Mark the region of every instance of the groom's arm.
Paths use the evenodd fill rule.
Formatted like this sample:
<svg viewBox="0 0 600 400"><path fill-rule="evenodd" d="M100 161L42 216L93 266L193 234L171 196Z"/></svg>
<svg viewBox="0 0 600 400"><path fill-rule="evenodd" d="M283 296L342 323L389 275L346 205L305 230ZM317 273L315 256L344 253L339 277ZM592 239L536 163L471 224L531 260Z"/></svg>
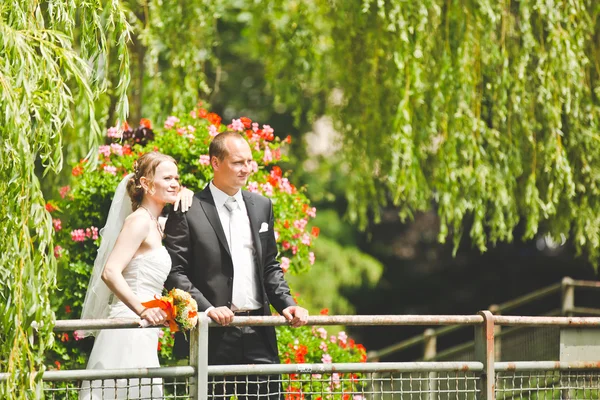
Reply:
<svg viewBox="0 0 600 400"><path fill-rule="evenodd" d="M280 263L277 259L278 251L274 231L274 218L272 204L268 198L268 228L266 246L264 249L264 285L269 301L280 314L288 307L296 305L284 276Z"/></svg>
<svg viewBox="0 0 600 400"><path fill-rule="evenodd" d="M178 288L186 291L191 294L198 304L198 310L204 310L212 306L211 304L192 282L190 278L191 275L190 270L192 267L192 257L189 227L186 214L176 211L170 213L165 226L165 245L171 257L172 265L171 269L164 286L169 290L173 288Z"/></svg>

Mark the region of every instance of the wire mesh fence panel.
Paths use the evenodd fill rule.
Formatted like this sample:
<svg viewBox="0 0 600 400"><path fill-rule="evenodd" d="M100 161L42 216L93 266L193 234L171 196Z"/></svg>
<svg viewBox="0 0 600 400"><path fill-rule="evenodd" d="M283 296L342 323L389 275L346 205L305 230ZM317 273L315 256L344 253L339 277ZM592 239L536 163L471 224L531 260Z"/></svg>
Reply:
<svg viewBox="0 0 600 400"><path fill-rule="evenodd" d="M46 399L55 400L68 400L91 399L101 398L104 399L128 399L147 400L170 399L174 400L190 398L190 383L188 378L144 378L140 379L136 378L128 379L109 379L89 381L69 381L65 382L43 381L43 391Z"/></svg>
<svg viewBox="0 0 600 400"><path fill-rule="evenodd" d="M462 372L403 372L382 374L366 373L309 373L280 375L211 377L209 385L209 398L220 399L227 399L249 395L257 399L276 399L283 398L287 400L314 399L368 400L375 399L423 400L436 399L442 400L451 399L476 399L478 391L478 377L476 373Z"/></svg>
<svg viewBox="0 0 600 400"><path fill-rule="evenodd" d="M496 397L498 400L511 399L557 399L561 400L578 399L600 399L600 371L565 371L555 370L551 371L500 372L496 374Z"/></svg>
<svg viewBox="0 0 600 400"><path fill-rule="evenodd" d="M505 328L498 340L500 340L501 352L500 359L495 361L555 361L559 360L560 339L560 327L520 327L518 328Z"/></svg>

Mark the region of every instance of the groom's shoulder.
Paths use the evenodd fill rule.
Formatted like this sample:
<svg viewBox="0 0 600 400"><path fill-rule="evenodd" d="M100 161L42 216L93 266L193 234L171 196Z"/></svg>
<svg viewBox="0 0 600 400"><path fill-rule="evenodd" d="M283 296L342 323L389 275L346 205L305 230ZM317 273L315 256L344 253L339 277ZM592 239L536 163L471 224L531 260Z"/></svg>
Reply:
<svg viewBox="0 0 600 400"><path fill-rule="evenodd" d="M243 191L243 195L248 199L252 200L255 204L260 205L269 205L271 204L271 200L269 198L257 193L244 190Z"/></svg>

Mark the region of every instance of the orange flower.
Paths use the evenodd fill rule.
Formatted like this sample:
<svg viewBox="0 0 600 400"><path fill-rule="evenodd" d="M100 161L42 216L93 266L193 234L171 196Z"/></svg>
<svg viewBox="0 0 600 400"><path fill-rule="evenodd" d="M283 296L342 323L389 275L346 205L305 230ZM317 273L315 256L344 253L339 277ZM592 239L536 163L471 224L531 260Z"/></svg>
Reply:
<svg viewBox="0 0 600 400"><path fill-rule="evenodd" d="M80 165L76 165L78 166L73 167L72 171L72 175L74 176L78 176L82 174L83 172L83 167Z"/></svg>
<svg viewBox="0 0 600 400"><path fill-rule="evenodd" d="M197 112L197 116L200 118L207 118L209 114L206 109L202 108L199 108Z"/></svg>
<svg viewBox="0 0 600 400"><path fill-rule="evenodd" d="M152 129L151 121L149 119L143 118L140 121L140 126L144 127L148 129Z"/></svg>
<svg viewBox="0 0 600 400"><path fill-rule="evenodd" d="M282 171L280 167L278 166L274 166L271 171L274 175L278 177L282 177Z"/></svg>
<svg viewBox="0 0 600 400"><path fill-rule="evenodd" d="M316 238L318 237L320 232L320 228L315 226L314 228L313 226L311 232L314 237Z"/></svg>
<svg viewBox="0 0 600 400"><path fill-rule="evenodd" d="M124 121L122 125L122 129L125 131L127 131L131 130L131 129L127 121Z"/></svg>
<svg viewBox="0 0 600 400"><path fill-rule="evenodd" d="M327 308L323 308L320 312L321 315L328 315L329 311L329 309Z"/></svg>
<svg viewBox="0 0 600 400"><path fill-rule="evenodd" d="M252 122L252 120L246 117L240 117L240 120L246 129L247 129L251 128Z"/></svg>
<svg viewBox="0 0 600 400"><path fill-rule="evenodd" d="M292 140L291 135L289 135L283 140L289 144L291 144Z"/></svg>
<svg viewBox="0 0 600 400"><path fill-rule="evenodd" d="M209 113L206 117L206 118L211 124L216 126L218 129L221 123L221 118L218 114L214 113Z"/></svg>

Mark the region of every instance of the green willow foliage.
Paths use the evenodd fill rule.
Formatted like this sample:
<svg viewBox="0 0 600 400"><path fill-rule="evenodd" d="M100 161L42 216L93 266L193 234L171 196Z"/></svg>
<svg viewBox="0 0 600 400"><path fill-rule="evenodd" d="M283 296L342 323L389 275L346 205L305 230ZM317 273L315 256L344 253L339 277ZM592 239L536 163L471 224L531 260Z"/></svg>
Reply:
<svg viewBox="0 0 600 400"><path fill-rule="evenodd" d="M88 139L88 148L96 148L101 133L95 104L100 94L108 89L112 83L102 71L106 71L112 59L108 57L111 45L116 44L119 59L117 64L121 72L114 89L116 115L123 119L128 110L125 94L129 79L127 45L129 27L123 10L118 1L53 1L15 0L0 2L0 192L2 196L0 203L0 282L0 321L2 332L0 339L0 371L8 374L8 379L0 384L0 397L4 399L27 399L41 397L34 373L45 370L42 364L44 351L53 344L52 327L53 316L47 294L55 283L56 263L53 253L51 218L45 209L45 203L36 174L36 164L46 172L58 172L62 165L62 137L64 129L74 129L81 133L79 139Z"/></svg>
<svg viewBox="0 0 600 400"><path fill-rule="evenodd" d="M392 203L399 208L402 219L435 206L441 219L440 241L452 236L456 250L466 228L473 243L483 252L489 243L512 240L516 226L523 227L524 238L532 238L540 229L558 239L562 233L572 238L579 252L584 251L595 265L600 256L600 99L600 3L593 0L563 0L479 1L437 0L289 1L255 2L246 35L253 42L254 56L265 63L270 89L280 103L296 108L297 115L323 113L332 116L341 135L344 156L352 171L347 178L347 196L351 206L350 216L364 227L370 215L379 220L380 206Z"/></svg>

